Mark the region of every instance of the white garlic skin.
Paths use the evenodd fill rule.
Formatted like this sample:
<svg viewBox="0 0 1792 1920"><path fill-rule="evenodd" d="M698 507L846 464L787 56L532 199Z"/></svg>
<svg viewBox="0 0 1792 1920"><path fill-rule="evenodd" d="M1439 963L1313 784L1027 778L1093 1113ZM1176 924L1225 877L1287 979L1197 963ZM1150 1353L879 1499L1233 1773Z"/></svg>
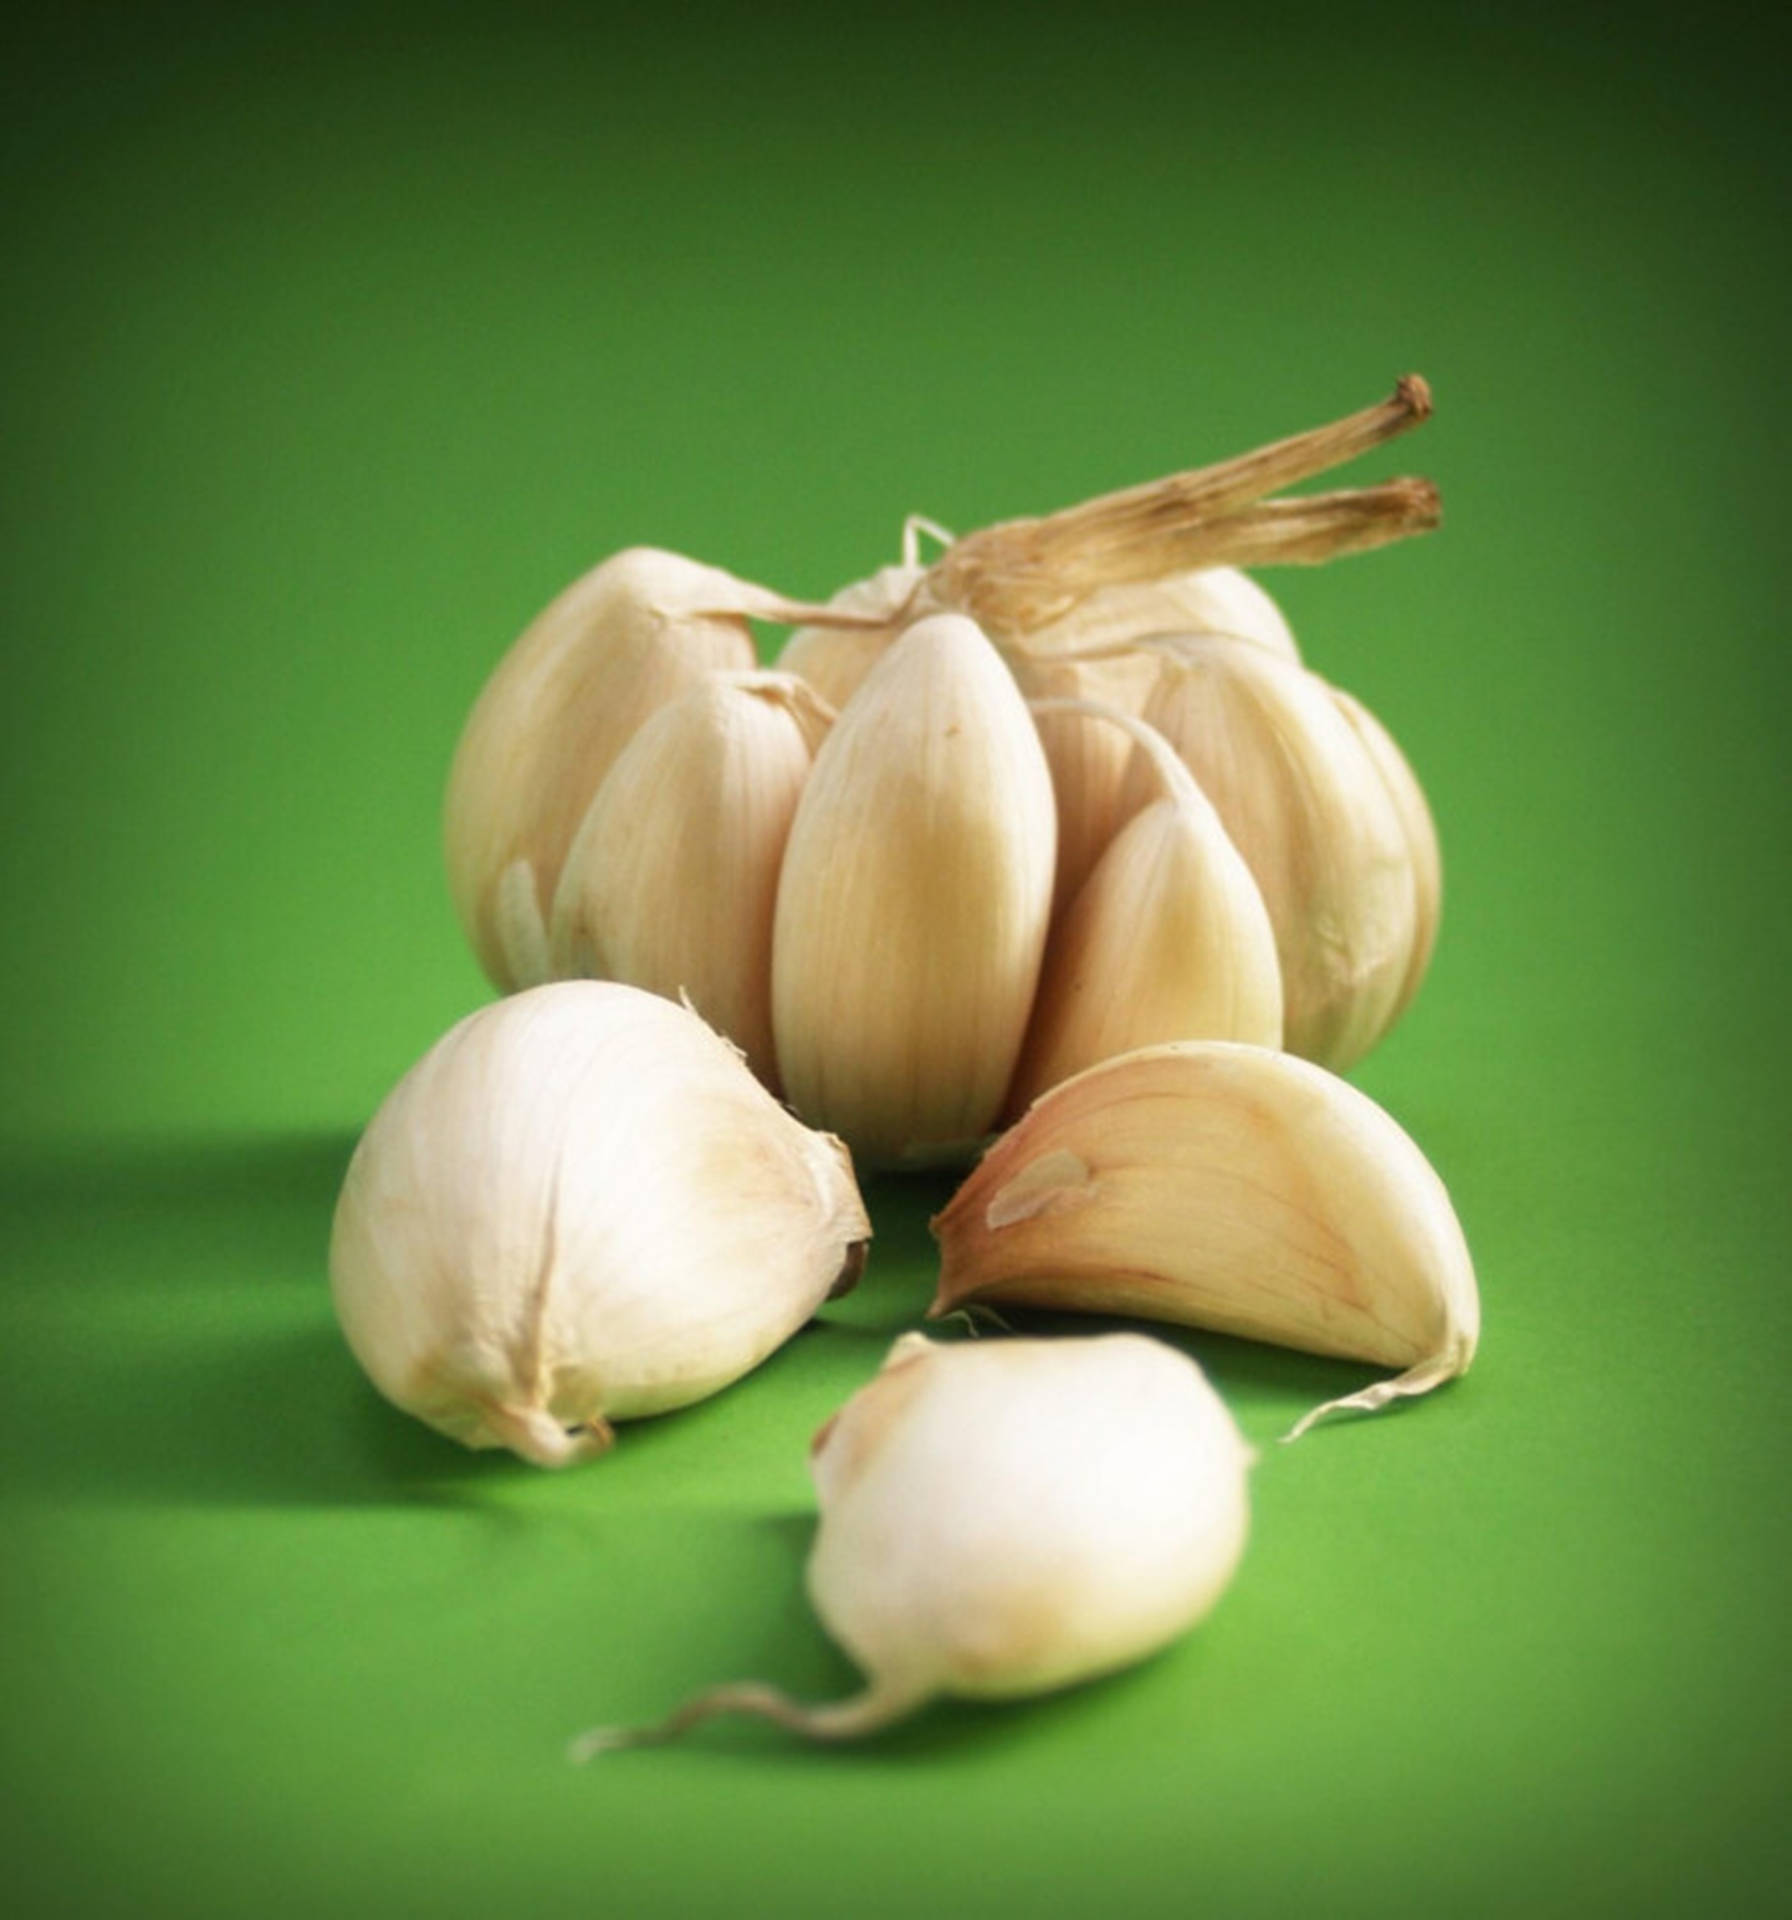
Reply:
<svg viewBox="0 0 1792 1920"><path fill-rule="evenodd" d="M1123 1667L1157 1649L1207 1615L1231 1579L1247 1540L1250 1449L1199 1368L1178 1350L1138 1334L997 1340L941 1345L911 1333L895 1343L883 1370L818 1435L811 1463L822 1515L806 1578L812 1601L829 1632L868 1673L873 1696L892 1701L944 1694L990 1699L1040 1693Z"/></svg>
<svg viewBox="0 0 1792 1920"><path fill-rule="evenodd" d="M445 1035L391 1092L357 1146L336 1211L330 1259L334 1305L351 1349L377 1388L396 1405L472 1448L504 1446L552 1466L603 1450L610 1421L658 1413L704 1398L748 1371L805 1322L854 1264L870 1231L844 1147L799 1125L753 1078L736 1051L682 1006L621 984L577 981L541 986L475 1012Z"/></svg>

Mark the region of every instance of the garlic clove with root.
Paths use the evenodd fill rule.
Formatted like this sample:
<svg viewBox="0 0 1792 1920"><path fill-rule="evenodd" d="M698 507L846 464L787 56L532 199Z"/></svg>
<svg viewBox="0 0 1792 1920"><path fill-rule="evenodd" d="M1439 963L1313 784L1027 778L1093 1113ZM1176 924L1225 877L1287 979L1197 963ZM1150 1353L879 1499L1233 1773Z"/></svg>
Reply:
<svg viewBox="0 0 1792 1920"><path fill-rule="evenodd" d="M803 1127L754 1079L735 1050L686 1008L622 984L578 981L545 985L481 1009L457 1025L397 1084L355 1150L335 1214L330 1260L333 1301L351 1350L386 1399L471 1448L507 1447L534 1463L555 1467L605 1450L611 1423L680 1407L718 1391L757 1364L858 1274L870 1229L843 1145Z"/></svg>
<svg viewBox="0 0 1792 1920"><path fill-rule="evenodd" d="M1159 797L1132 818L1113 839L1051 937L1022 1060L1009 1095L1008 1112L1020 1112L1042 1092L1104 1059L1150 1044L1181 1039L1234 1039L1276 1049L1282 1043L1282 986L1275 936L1261 893L1211 804L1161 736L1142 722L1088 703L1034 702L1040 722L1068 711L1138 747L1159 782Z"/></svg>
<svg viewBox="0 0 1792 1920"><path fill-rule="evenodd" d="M546 922L567 847L607 771L646 717L717 669L752 670L758 660L748 621L840 618L670 552L638 547L614 555L570 586L537 617L500 663L473 706L453 759L445 802L444 845L455 910L487 974L502 991L540 982L550 974Z"/></svg>
<svg viewBox="0 0 1792 1920"><path fill-rule="evenodd" d="M649 717L606 775L568 851L553 904L549 957L556 977L589 976L618 980L692 1005L702 1017L742 1048L755 1074L775 1091L778 1086L771 1023L772 926L781 862L799 796L833 713L804 683L788 673L716 674Z"/></svg>
<svg viewBox="0 0 1792 1920"><path fill-rule="evenodd" d="M1369 1051L1392 1021L1408 975L1418 929L1417 889L1408 837L1383 779L1358 734L1319 677L1253 644L1218 635L1165 639L1160 679L1143 716L1170 741L1216 809L1259 886L1275 927L1282 971L1288 1049L1340 1071ZM1155 786L1154 770L1136 750L1127 790L1129 808Z"/></svg>
<svg viewBox="0 0 1792 1920"><path fill-rule="evenodd" d="M973 622L944 614L916 623L888 652L842 711L816 757L787 842L775 914L772 983L775 1048L783 1086L797 1112L843 1136L863 1159L890 1164L966 1151L995 1124L1018 1056L1036 987L1052 897L1055 821L1049 774L1027 708L1002 661Z"/></svg>
<svg viewBox="0 0 1792 1920"><path fill-rule="evenodd" d="M1205 1618L1229 1584L1246 1544L1250 1449L1197 1365L1162 1342L1124 1333L1085 1338L936 1344L915 1333L896 1341L881 1372L824 1426L811 1448L820 1519L807 1571L808 1592L824 1626L867 1675L865 1691L839 1703L805 1706L762 1684L723 1686L695 1698L656 1728L593 1731L572 1744L572 1757L672 1738L720 1712L754 1713L817 1740L844 1740L876 1732L941 1696L992 1700L1042 1694L1131 1665Z"/></svg>
<svg viewBox="0 0 1792 1920"><path fill-rule="evenodd" d="M1398 1376L1314 1410L1289 1438L1332 1409L1373 1410L1400 1396L1421 1394L1468 1368L1479 1336L1479 1303L1471 1259L1446 1189L1419 1149L1384 1109L1332 1073L1290 1055L1221 1040L1156 1046L1108 1060L1046 1094L994 1144L933 1225L943 1256L935 1316L971 1302L1141 1316L1404 1369Z"/></svg>

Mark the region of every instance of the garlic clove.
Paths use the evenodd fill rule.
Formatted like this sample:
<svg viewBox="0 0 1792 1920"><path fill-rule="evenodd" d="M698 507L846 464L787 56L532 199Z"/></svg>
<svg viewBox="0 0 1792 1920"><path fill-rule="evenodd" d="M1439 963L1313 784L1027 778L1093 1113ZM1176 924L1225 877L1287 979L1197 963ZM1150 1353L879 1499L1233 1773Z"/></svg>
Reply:
<svg viewBox="0 0 1792 1920"><path fill-rule="evenodd" d="M1286 1045L1290 1050L1340 1071L1361 1057L1385 1031L1404 986L1417 932L1417 889L1406 832L1369 753L1318 677L1255 644L1208 634L1166 641L1160 678L1143 716L1170 741L1216 809L1259 886L1276 932L1282 970ZM1127 786L1128 804L1138 804L1154 777L1137 752Z"/></svg>
<svg viewBox="0 0 1792 1920"><path fill-rule="evenodd" d="M1113 1055L1166 1040L1220 1038L1279 1048L1282 1038L1282 986L1274 932L1261 893L1212 806L1162 738L1144 723L1081 703L1035 702L1040 726L1066 710L1141 749L1159 781L1160 796L1122 827L1051 936L1022 1061L1009 1095L1008 1113L1018 1113L1048 1088Z"/></svg>
<svg viewBox="0 0 1792 1920"><path fill-rule="evenodd" d="M1136 1315L1404 1369L1399 1376L1315 1410L1294 1431L1336 1407L1371 1410L1398 1396L1420 1394L1467 1369L1479 1338L1479 1299L1468 1249L1444 1185L1410 1137L1371 1099L1324 1069L1289 1055L1221 1040L1150 1047L1106 1061L1046 1094L992 1147L933 1225L943 1253L934 1317L971 1301Z"/></svg>
<svg viewBox="0 0 1792 1920"><path fill-rule="evenodd" d="M614 555L565 590L527 629L500 663L476 701L456 749L445 800L444 846L456 911L486 973L502 991L540 982L549 967L546 921L567 847L607 771L646 717L717 669L753 670L757 660L748 618L789 622L826 613L670 552L638 547Z"/></svg>
<svg viewBox="0 0 1792 1920"><path fill-rule="evenodd" d="M735 1050L685 1007L620 984L578 981L541 986L479 1010L447 1033L390 1093L357 1145L336 1210L330 1260L333 1301L351 1351L387 1400L472 1448L506 1447L541 1465L563 1465L607 1446L610 1423L677 1408L712 1394L758 1364L857 1271L870 1230L844 1146L799 1124L752 1076Z"/></svg>
<svg viewBox="0 0 1792 1920"><path fill-rule="evenodd" d="M874 1733L939 1696L997 1700L1050 1692L1131 1665L1192 1627L1212 1610L1234 1575L1248 1534L1250 1448L1197 1365L1163 1343L1126 1332L1089 1338L936 1344L914 1333L897 1340L881 1372L824 1426L811 1451L820 1516L806 1582L821 1622L868 1676L866 1691L843 1702L808 1707L758 1683L718 1688L691 1701L660 1726L638 1731L599 1730L573 1743L573 1757L670 1738L722 1711L753 1712L818 1740Z"/></svg>
<svg viewBox="0 0 1792 1920"><path fill-rule="evenodd" d="M1412 948L1399 991L1385 1024L1390 1027L1410 1003L1427 973L1434 948L1441 912L1442 876L1440 848L1436 828L1425 794L1404 754L1384 725L1362 702L1337 687L1330 687L1331 695L1354 729L1379 773L1404 831L1415 884L1415 930Z"/></svg>
<svg viewBox="0 0 1792 1920"><path fill-rule="evenodd" d="M888 566L867 579L851 583L830 597L829 607L856 615L874 616L879 623L868 627L806 624L793 631L777 659L779 670L799 676L836 711L844 706L878 660L916 615L914 602L925 572L918 564Z"/></svg>
<svg viewBox="0 0 1792 1920"><path fill-rule="evenodd" d="M571 843L555 897L549 938L555 977L586 975L614 979L691 1004L701 1016L742 1048L753 1071L769 1088L778 1089L771 1020L772 926L781 862L800 793L833 714L802 681L786 673L717 674L651 715L615 761Z"/></svg>
<svg viewBox="0 0 1792 1920"><path fill-rule="evenodd" d="M772 986L774 1035L782 1082L796 1110L847 1139L863 1158L887 1163L965 1151L994 1124L1017 1059L1038 977L1051 901L1055 824L1049 773L1030 717L1010 674L974 622L944 614L918 622L894 644L841 713L815 759L786 847L774 922Z"/></svg>

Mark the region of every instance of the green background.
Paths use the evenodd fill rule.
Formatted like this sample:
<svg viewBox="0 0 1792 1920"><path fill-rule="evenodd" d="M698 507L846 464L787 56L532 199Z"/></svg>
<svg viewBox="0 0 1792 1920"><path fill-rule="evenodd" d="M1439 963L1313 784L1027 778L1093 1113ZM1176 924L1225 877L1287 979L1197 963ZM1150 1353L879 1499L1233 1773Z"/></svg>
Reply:
<svg viewBox="0 0 1792 1920"><path fill-rule="evenodd" d="M60 6L12 28L4 122L4 930L0 1897L24 1914L971 1912L1671 1913L1785 1899L1788 896L1783 160L1772 48L1719 16L1438 13L729 13L663 5L630 25L538 9L232 16ZM879 1242L864 1286L741 1387L560 1478L459 1452L377 1403L335 1335L322 1270L331 1203L355 1132L402 1069L485 992L449 914L436 845L440 789L460 718L508 640L565 581L620 545L652 541L817 596L891 558L905 511L966 528L1228 453L1374 400L1408 367L1434 382L1435 422L1360 471L1435 475L1448 522L1431 540L1272 582L1314 662L1381 712L1426 780L1446 845L1447 911L1433 978L1405 1024L1356 1076L1412 1130L1449 1180L1479 1263L1487 1333L1473 1374L1415 1408L1264 1450L1247 1561L1211 1622L1143 1670L1047 1703L937 1711L860 1752L814 1752L752 1725L571 1770L560 1743L591 1720L649 1718L698 1685L753 1674L820 1697L852 1682L802 1602L807 1438L930 1295L932 1183L872 1187ZM1256 1441L1365 1371L1190 1337Z"/></svg>

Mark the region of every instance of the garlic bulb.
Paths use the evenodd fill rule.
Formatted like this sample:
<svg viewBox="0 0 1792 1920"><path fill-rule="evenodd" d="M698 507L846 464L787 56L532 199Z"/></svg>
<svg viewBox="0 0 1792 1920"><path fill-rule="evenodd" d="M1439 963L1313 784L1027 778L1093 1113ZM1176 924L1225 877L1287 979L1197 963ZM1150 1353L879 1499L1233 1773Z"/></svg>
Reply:
<svg viewBox="0 0 1792 1920"><path fill-rule="evenodd" d="M1053 887L1054 815L1049 774L1027 709L998 655L971 620L943 614L915 624L885 655L841 713L817 755L787 842L774 923L772 985L776 1053L785 1091L798 1113L844 1137L860 1157L884 1163L965 1151L995 1123L1019 1052L1039 973Z"/></svg>
<svg viewBox="0 0 1792 1920"><path fill-rule="evenodd" d="M553 905L549 953L556 978L583 975L618 980L672 998L681 998L743 1049L755 1074L775 1092L778 1084L771 1023L771 958L773 915L786 840L813 757L834 716L803 682L786 673L717 674L656 712L638 731L607 774L568 851Z"/></svg>
<svg viewBox="0 0 1792 1920"><path fill-rule="evenodd" d="M897 1340L880 1372L815 1437L811 1464L821 1513L806 1582L821 1622L868 1676L865 1692L841 1702L806 1707L761 1684L725 1686L695 1698L657 1728L593 1731L573 1744L573 1757L673 1737L718 1712L754 1713L816 1739L845 1740L878 1731L938 1696L1009 1699L1058 1689L1133 1664L1191 1627L1211 1611L1232 1577L1247 1539L1249 1447L1196 1364L1165 1344L1125 1332L1091 1338L934 1344L914 1333Z"/></svg>
<svg viewBox="0 0 1792 1920"><path fill-rule="evenodd" d="M567 847L609 768L646 717L717 669L752 670L757 659L748 618L777 621L837 617L669 552L637 547L614 555L565 590L527 629L492 674L469 716L454 758L446 795L444 837L449 878L459 918L487 974L502 991L537 983L549 976L546 921Z"/></svg>
<svg viewBox="0 0 1792 1920"><path fill-rule="evenodd" d="M1419 935L1417 886L1409 839L1384 780L1355 728L1317 676L1251 643L1208 634L1171 642L1144 717L1170 741L1213 804L1258 884L1276 931L1284 991L1286 1043L1292 1051L1341 1071L1365 1054L1392 1023L1411 971ZM1156 774L1137 753L1127 789L1127 812L1155 787Z"/></svg>
<svg viewBox="0 0 1792 1920"><path fill-rule="evenodd" d="M970 1301L1137 1315L1405 1369L1398 1376L1314 1410L1294 1432L1335 1408L1374 1409L1399 1396L1421 1394L1468 1368L1479 1336L1479 1303L1470 1255L1444 1185L1414 1143L1381 1107L1332 1073L1290 1055L1221 1040L1150 1047L1106 1061L1046 1094L989 1151L933 1225L943 1256L934 1316Z"/></svg>
<svg viewBox="0 0 1792 1920"><path fill-rule="evenodd" d="M756 1365L857 1274L870 1231L844 1147L799 1125L753 1078L733 1049L684 1007L620 984L578 981L542 986L474 1012L439 1041L390 1093L356 1148L336 1211L330 1259L334 1305L351 1349L382 1395L470 1448L505 1447L551 1467L603 1451L613 1421L674 1409L712 1394Z"/></svg>
<svg viewBox="0 0 1792 1920"><path fill-rule="evenodd" d="M1234 1039L1273 1048L1282 1043L1282 985L1274 931L1258 887L1211 804L1159 734L1140 721L1083 702L1035 702L1032 709L1041 721L1067 710L1137 746L1159 783L1159 796L1121 828L1052 934L1022 1060L1010 1093L1008 1112L1020 1112L1040 1093L1103 1059L1153 1043L1182 1039Z"/></svg>

